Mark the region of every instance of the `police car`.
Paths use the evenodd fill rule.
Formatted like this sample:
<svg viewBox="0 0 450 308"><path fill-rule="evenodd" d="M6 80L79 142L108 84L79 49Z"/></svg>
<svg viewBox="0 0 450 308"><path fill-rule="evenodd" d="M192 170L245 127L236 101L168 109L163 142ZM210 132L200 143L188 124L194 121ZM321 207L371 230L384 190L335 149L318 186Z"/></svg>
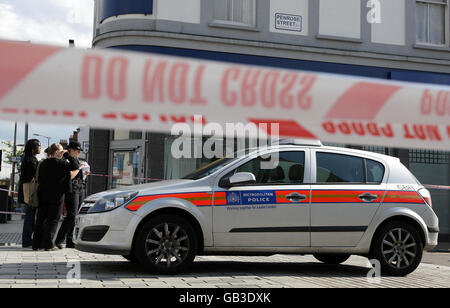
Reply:
<svg viewBox="0 0 450 308"><path fill-rule="evenodd" d="M244 254L265 255L276 254L312 254L323 263L340 264L353 254L379 260L383 274L403 276L415 270L421 261L423 251L437 246L438 230L438 219L433 211L430 194L397 158L365 151L324 146L319 142L282 141L278 145L250 150L243 156L220 159L178 180L171 180L103 192L88 197L81 206L76 222L74 242L78 250L97 253L122 255L130 261L137 262L148 270L161 273L176 273L187 268L198 254Z"/></svg>

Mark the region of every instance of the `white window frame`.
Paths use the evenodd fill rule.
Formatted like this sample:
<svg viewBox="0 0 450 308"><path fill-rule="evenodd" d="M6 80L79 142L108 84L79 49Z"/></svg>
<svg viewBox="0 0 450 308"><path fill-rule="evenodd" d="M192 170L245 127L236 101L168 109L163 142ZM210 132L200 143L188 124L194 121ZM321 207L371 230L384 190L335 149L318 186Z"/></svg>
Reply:
<svg viewBox="0 0 450 308"><path fill-rule="evenodd" d="M416 44L434 46L448 46L449 42L449 25L450 27L449 20L449 0L444 0L445 2L440 1L426 0L417 0L415 1L416 5L415 8L417 11L417 4L420 3L431 5L440 5L444 7L444 11L445 13L443 30L444 32L444 38L445 40L443 44L436 44L429 42L419 42L417 36L417 26L415 30L416 32ZM430 33L431 28L429 23L427 26L428 33L428 40L431 36L431 31ZM428 22L430 22L430 14L429 5L428 8ZM415 15L415 18L417 18L417 15ZM416 22L418 22L417 19Z"/></svg>
<svg viewBox="0 0 450 308"><path fill-rule="evenodd" d="M213 2L213 22L209 25L212 26L221 26L226 27L228 26L234 28L252 29L256 29L257 27L257 9L258 1L256 0L251 0L249 1L253 1L253 11L252 13L253 23L251 24L229 20L225 20L217 18L214 14L215 8L215 0ZM230 1L231 1L233 4L235 0L226 0L226 1ZM231 14L233 14L233 8L231 8ZM220 1L225 1L223 0Z"/></svg>

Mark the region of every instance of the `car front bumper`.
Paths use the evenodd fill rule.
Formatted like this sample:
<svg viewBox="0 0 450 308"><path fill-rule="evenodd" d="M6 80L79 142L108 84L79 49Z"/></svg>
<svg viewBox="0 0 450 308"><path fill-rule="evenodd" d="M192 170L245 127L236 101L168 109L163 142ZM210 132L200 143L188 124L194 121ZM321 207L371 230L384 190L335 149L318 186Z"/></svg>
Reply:
<svg viewBox="0 0 450 308"><path fill-rule="evenodd" d="M76 220L73 241L77 250L94 253L121 255L128 255L132 248L132 244L135 231L141 218L131 212L123 208L119 208L112 211L100 213L77 215Z"/></svg>

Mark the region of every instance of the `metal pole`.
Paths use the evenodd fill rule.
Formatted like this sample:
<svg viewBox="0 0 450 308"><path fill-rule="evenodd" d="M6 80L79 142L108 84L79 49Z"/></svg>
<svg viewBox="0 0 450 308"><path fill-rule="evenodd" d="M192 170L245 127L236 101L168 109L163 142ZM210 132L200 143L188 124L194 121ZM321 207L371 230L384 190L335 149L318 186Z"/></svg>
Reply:
<svg viewBox="0 0 450 308"><path fill-rule="evenodd" d="M26 144L28 140L28 129L29 131L28 126L28 122L26 122L25 125L25 131L24 140L24 144Z"/></svg>
<svg viewBox="0 0 450 308"><path fill-rule="evenodd" d="M16 159L17 151L16 153L17 135L17 122L15 122L14 136L13 151L13 158L14 158L12 166L11 185L11 209L13 204L14 199L15 183L15 175Z"/></svg>
<svg viewBox="0 0 450 308"><path fill-rule="evenodd" d="M50 141L51 137L44 136L39 134L34 134L34 136L42 137L47 139L48 143L47 149L50 145Z"/></svg>

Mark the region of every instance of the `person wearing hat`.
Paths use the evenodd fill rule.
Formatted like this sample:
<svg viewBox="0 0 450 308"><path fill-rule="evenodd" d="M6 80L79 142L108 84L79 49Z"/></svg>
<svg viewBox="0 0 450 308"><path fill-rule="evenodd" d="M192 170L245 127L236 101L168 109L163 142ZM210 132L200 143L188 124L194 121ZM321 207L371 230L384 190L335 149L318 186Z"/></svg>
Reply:
<svg viewBox="0 0 450 308"><path fill-rule="evenodd" d="M52 251L57 249L53 241L54 236L56 232L61 214L62 206L64 200L64 196L67 192L67 179L70 172L79 170L80 166L77 160L71 156L63 148L61 144L54 143L49 147L48 154L48 158L41 162L38 168L38 176L37 181L39 184L37 193L39 201L32 245L33 250L44 249L48 251Z"/></svg>
<svg viewBox="0 0 450 308"><path fill-rule="evenodd" d="M58 232L55 242L56 248L63 249L62 244L66 239L66 248L75 248L72 239L75 222L75 218L77 214L79 207L82 202L84 184L83 186L83 173L80 169L70 172L70 177L68 183L68 189L64 198L67 214ZM69 155L76 160L79 165L79 157L82 151L82 148L80 143L76 141L71 141L67 147Z"/></svg>

